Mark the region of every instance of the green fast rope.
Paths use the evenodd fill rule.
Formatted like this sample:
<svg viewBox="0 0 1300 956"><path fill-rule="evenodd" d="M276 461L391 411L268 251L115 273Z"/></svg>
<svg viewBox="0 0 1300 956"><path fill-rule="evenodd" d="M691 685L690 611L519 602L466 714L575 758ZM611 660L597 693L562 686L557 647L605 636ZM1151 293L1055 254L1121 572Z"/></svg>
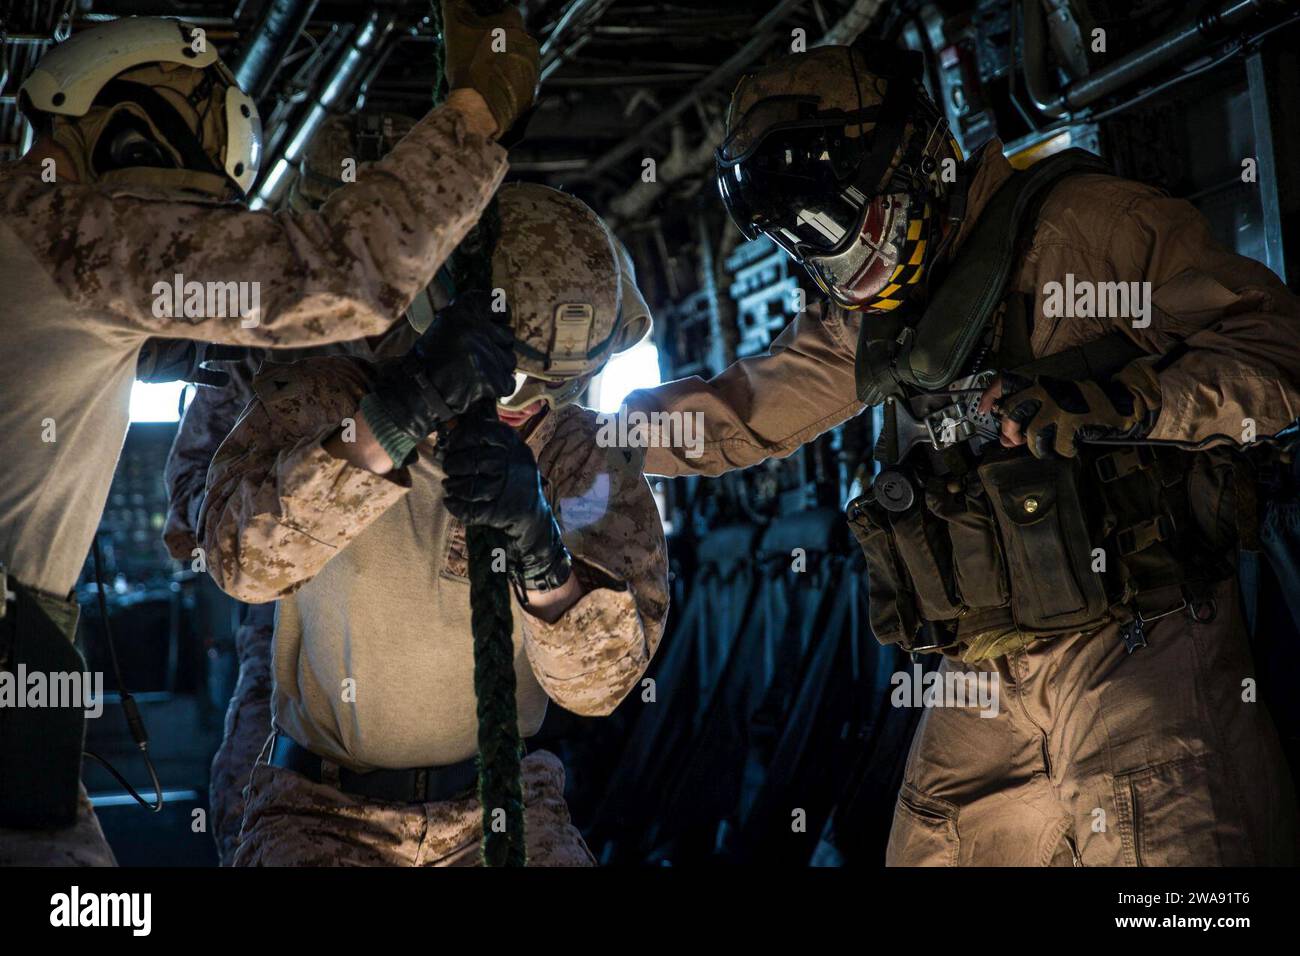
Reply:
<svg viewBox="0 0 1300 956"><path fill-rule="evenodd" d="M509 544L504 534L493 528L471 527L466 529L474 658L474 688L477 701L478 795L482 810L482 862L489 867L526 865L525 834L514 662L513 626L508 575L493 571L494 560ZM492 254L500 234L500 221L496 198L492 199L478 222L454 252L450 265L455 290L492 289ZM443 44L437 44L435 103L445 97ZM503 0L481 0L473 5L479 15L488 15L505 9ZM465 415L496 419L495 403L488 400ZM438 35L443 36L440 3L432 0L432 22Z"/></svg>

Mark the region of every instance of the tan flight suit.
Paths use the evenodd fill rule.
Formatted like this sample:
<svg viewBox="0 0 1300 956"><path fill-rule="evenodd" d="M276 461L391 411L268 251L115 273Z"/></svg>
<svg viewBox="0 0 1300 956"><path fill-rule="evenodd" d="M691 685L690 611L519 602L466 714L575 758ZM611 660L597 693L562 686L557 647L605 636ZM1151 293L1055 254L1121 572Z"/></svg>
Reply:
<svg viewBox="0 0 1300 956"><path fill-rule="evenodd" d="M210 469L200 535L216 582L241 601L279 601L273 659L275 728L331 763L356 771L447 765L469 758L478 750L464 528L442 508L441 472L426 440L414 465L383 477L331 457L320 445L352 415L368 386L367 366L352 359L325 358L265 369L255 383L257 398L220 449ZM585 593L556 623L548 624L514 604L516 668L520 736L536 733L549 698L581 715L607 715L639 680L660 640L668 604L666 552L658 514L636 454L597 446L595 413L570 405L546 415L527 438ZM479 834L479 811L473 797L410 805L358 798L261 762L252 773L236 865L373 863L435 865L472 861ZM529 848L537 865L592 862L564 809L561 768L556 758L538 751L524 760Z"/></svg>
<svg viewBox="0 0 1300 956"><path fill-rule="evenodd" d="M341 191L317 213L293 217L147 191L41 181L39 169L15 164L0 171L0 283L5 344L0 351L0 460L5 461L5 480L0 483L0 564L29 589L66 602L95 533L128 424L128 403L139 347L151 335L261 346L309 346L379 334L392 324L472 226L505 174L505 150L469 130L459 113L445 107L430 114L363 179ZM258 283L259 313L251 318L159 318L155 284L182 282ZM0 848L13 835L0 829ZM112 859L100 837L104 862Z"/></svg>
<svg viewBox="0 0 1300 956"><path fill-rule="evenodd" d="M990 662L966 663L954 654L941 663L941 672L999 671L1002 700L997 717L983 718L976 707L927 709L913 743L886 856L891 864L1225 864L1293 861L1297 813L1284 759L1263 703L1243 701L1243 682L1253 677L1234 581L1219 586L1215 620L1198 625L1179 612L1147 626L1148 646L1126 655L1115 624L1084 634L1031 642ZM1150 354L1163 354L1181 339L1190 351L1159 374L1164 402L1151 438L1196 440L1217 433L1240 437L1248 417L1261 435L1278 431L1300 414L1300 302L1265 266L1224 250L1210 239L1206 223L1191 205L1129 180L1090 174L1067 178L1047 196L1030 243L1007 289L1032 301L1032 353L1042 357L1121 329ZM706 425L702 456L687 459L683 449L648 447L646 473L716 475L784 455L863 409L855 397L854 358L861 314L813 305L783 332L766 355L741 360L708 382L693 377L630 395L629 410L703 413ZM1150 327L1133 329L1130 318L1043 318L1044 285L1070 275L1092 281L1150 281L1153 305ZM995 141L983 150L969 193L969 216L957 237L958 249L996 188L1013 172ZM1231 501L1193 492L1192 506L1203 522L1232 522Z"/></svg>
<svg viewBox="0 0 1300 956"><path fill-rule="evenodd" d="M221 865L232 864L244 811L244 790L271 728L271 648L276 607L273 603L248 605L236 634L237 680L225 713L222 739L211 763L209 785L209 806L212 832ZM180 423L163 472L170 502L163 537L172 556L189 567L198 544L194 528L202 505L208 469L217 450L253 396L252 380L265 354L258 350L236 363L224 363L221 367L231 378L224 386L198 388ZM310 350L279 350L269 355L272 362L283 363L314 354L348 354L380 360L404 354L419 336L408 323L400 323L387 332L373 349L369 340L326 346ZM429 299L425 307L435 309L436 283L421 295Z"/></svg>

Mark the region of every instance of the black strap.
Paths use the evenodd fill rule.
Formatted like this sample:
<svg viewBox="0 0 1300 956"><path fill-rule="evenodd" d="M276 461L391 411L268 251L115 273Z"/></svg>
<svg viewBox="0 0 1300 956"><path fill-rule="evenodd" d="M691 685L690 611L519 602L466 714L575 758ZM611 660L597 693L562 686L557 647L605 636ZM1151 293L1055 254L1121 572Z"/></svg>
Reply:
<svg viewBox="0 0 1300 956"><path fill-rule="evenodd" d="M442 801L469 795L473 790L477 777L477 759L472 757L454 764L401 770L378 770L362 773L337 767L337 782L326 777L326 766L334 766L283 733L277 733L269 761L271 765L296 772L316 782L331 785L343 792L373 799L409 803Z"/></svg>
<svg viewBox="0 0 1300 956"><path fill-rule="evenodd" d="M996 348L998 367L1008 367L1014 369L1033 360L1029 315L1032 311L1032 297L1019 293L1012 293L1006 297L1001 324L1001 333Z"/></svg>
<svg viewBox="0 0 1300 956"><path fill-rule="evenodd" d="M1124 334L1116 331L1081 345L1037 359L1014 369L1015 373L1026 377L1045 376L1076 381L1110 377L1136 359L1149 354Z"/></svg>
<svg viewBox="0 0 1300 956"><path fill-rule="evenodd" d="M926 391L946 387L961 371L973 349L984 335L990 318L1005 295L1006 286L1018 254L1019 238L1025 229L1032 227L1038 205L1060 181L1075 174L1111 172L1101 159L1080 149L1069 149L1043 160L1028 169L1014 174L1000 186L980 214L942 284L937 288L908 345L900 351L896 368L900 378Z"/></svg>
<svg viewBox="0 0 1300 956"><path fill-rule="evenodd" d="M860 167L856 182L857 187L867 195L877 195L886 188L891 177L895 174L894 161L916 99L920 80L920 57L913 51L895 51L899 54L896 62L887 65L879 59L873 65L887 80L886 91L872 135L870 151Z"/></svg>

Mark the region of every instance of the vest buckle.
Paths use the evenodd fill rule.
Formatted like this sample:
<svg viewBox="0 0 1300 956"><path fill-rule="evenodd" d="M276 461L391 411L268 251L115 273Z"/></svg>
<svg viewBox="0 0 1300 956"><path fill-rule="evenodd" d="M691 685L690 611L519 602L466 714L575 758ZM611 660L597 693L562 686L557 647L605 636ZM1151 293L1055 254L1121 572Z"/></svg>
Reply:
<svg viewBox="0 0 1300 956"><path fill-rule="evenodd" d="M1140 470L1149 468L1155 464L1155 454L1149 446L1136 445L1105 454L1096 459L1095 468L1102 483L1109 483L1128 476Z"/></svg>
<svg viewBox="0 0 1300 956"><path fill-rule="evenodd" d="M1144 623L1140 617L1136 616L1129 621L1122 625L1120 629L1120 637L1129 656L1138 648L1147 646Z"/></svg>
<svg viewBox="0 0 1300 956"><path fill-rule="evenodd" d="M1116 533L1116 545L1121 556L1127 556L1141 551L1159 542L1166 541L1173 537L1175 528L1171 515L1163 514L1122 529Z"/></svg>

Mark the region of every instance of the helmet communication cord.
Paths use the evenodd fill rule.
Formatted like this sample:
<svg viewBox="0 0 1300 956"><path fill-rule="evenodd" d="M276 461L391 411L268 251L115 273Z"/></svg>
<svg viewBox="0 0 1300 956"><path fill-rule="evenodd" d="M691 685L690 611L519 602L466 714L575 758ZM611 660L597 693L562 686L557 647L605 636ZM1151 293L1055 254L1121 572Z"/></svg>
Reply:
<svg viewBox="0 0 1300 956"><path fill-rule="evenodd" d="M89 750L83 750L83 756L92 758L104 767L124 788L139 805L153 812L161 811L164 802L161 784L148 750L148 733L134 697L126 687L109 624L102 573L101 551L97 532L92 547L98 609L119 692L121 705L132 737L142 753L155 793L155 799L152 805L144 799L125 777L104 758Z"/></svg>

